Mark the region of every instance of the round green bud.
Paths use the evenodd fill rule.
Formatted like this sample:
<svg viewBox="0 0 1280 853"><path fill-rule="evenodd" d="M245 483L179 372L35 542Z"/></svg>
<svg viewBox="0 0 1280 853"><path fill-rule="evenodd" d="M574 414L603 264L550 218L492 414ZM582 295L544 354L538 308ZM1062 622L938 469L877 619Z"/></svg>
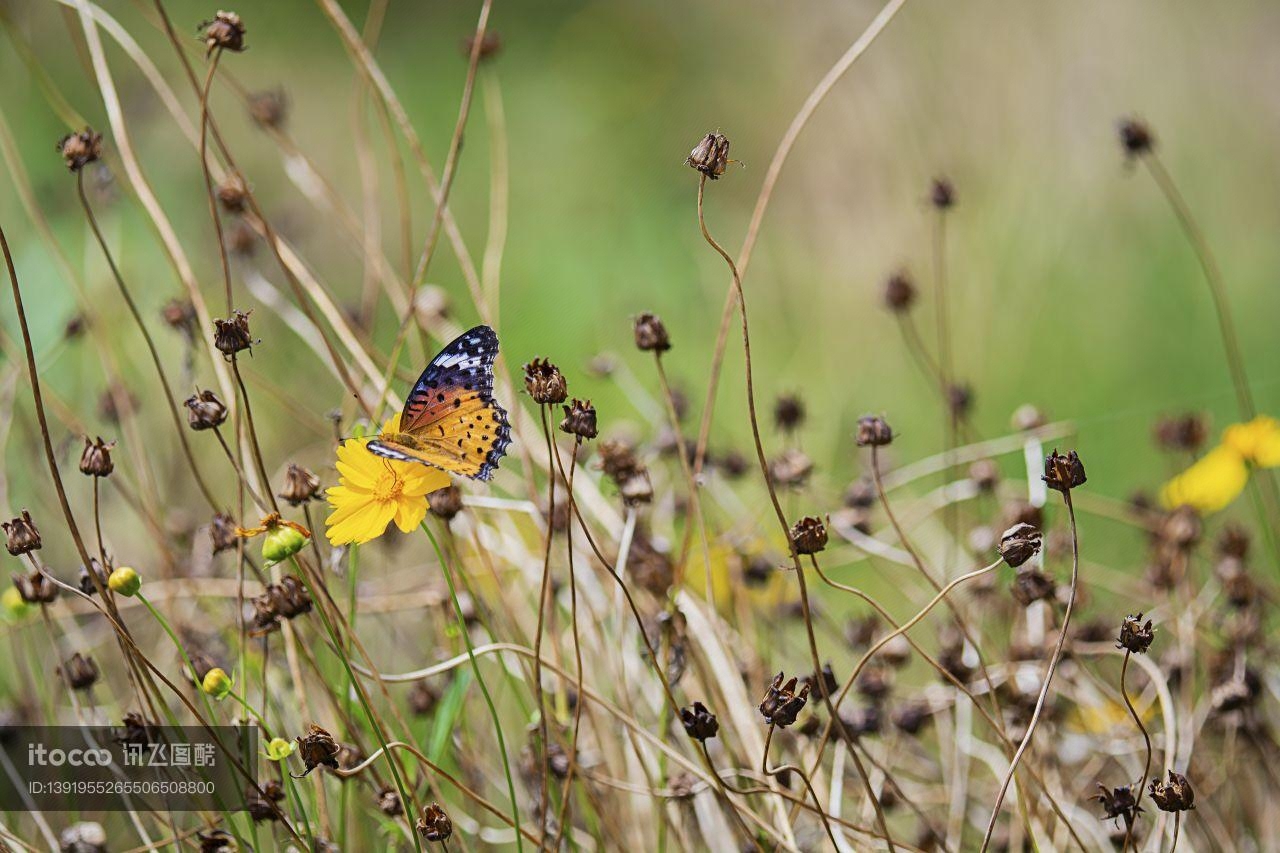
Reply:
<svg viewBox="0 0 1280 853"><path fill-rule="evenodd" d="M141 585L141 578L133 568L122 566L113 570L108 579L108 586L112 591L130 598L139 592Z"/></svg>
<svg viewBox="0 0 1280 853"><path fill-rule="evenodd" d="M262 548L262 557L270 564L280 563L300 551L306 543L306 537L299 531L290 527L282 525L268 531L264 538Z"/></svg>
<svg viewBox="0 0 1280 853"><path fill-rule="evenodd" d="M205 693L219 700L230 694L232 687L232 680L223 669L215 667L207 672L202 682L202 688Z"/></svg>

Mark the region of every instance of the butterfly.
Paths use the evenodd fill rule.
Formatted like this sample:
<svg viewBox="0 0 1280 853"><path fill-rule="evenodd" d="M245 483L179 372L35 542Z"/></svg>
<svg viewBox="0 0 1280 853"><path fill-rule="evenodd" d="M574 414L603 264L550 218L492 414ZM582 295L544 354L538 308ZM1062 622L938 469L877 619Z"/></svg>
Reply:
<svg viewBox="0 0 1280 853"><path fill-rule="evenodd" d="M479 325L460 335L432 359L407 397L399 422L399 433L382 433L365 445L375 455L398 461L419 463L478 480L490 480L511 442L508 416L493 396L493 365L499 347L497 335L489 326Z"/></svg>

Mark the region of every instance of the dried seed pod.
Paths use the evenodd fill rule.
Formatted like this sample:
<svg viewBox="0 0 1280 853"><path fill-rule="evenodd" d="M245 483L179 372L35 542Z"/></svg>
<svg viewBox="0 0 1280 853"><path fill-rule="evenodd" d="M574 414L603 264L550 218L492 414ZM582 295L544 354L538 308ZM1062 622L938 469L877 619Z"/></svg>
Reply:
<svg viewBox="0 0 1280 853"><path fill-rule="evenodd" d="M284 485L278 496L293 506L299 506L313 500L318 499L319 479L314 473L298 465L291 463L286 470Z"/></svg>
<svg viewBox="0 0 1280 853"><path fill-rule="evenodd" d="M1143 155L1151 151L1155 142L1154 136L1149 126L1144 122L1134 117L1129 117L1124 119L1119 123L1118 132L1122 146L1127 156L1132 159Z"/></svg>
<svg viewBox="0 0 1280 853"><path fill-rule="evenodd" d="M61 666L61 671L69 687L75 690L87 690L96 683L100 675L99 669L92 658L76 652Z"/></svg>
<svg viewBox="0 0 1280 853"><path fill-rule="evenodd" d="M224 50L241 53L245 48L244 39L246 30L238 14L219 10L213 20L204 22L200 25L203 40L207 47L206 55L210 55L216 50Z"/></svg>
<svg viewBox="0 0 1280 853"><path fill-rule="evenodd" d="M427 495L429 509L433 515L446 521L450 521L463 510L463 498L462 491L456 486L452 484L446 487L432 492Z"/></svg>
<svg viewBox="0 0 1280 853"><path fill-rule="evenodd" d="M565 416L559 426L560 430L584 440L592 440L598 436L597 413L590 400L579 400L574 398L569 405L563 406Z"/></svg>
<svg viewBox="0 0 1280 853"><path fill-rule="evenodd" d="M898 271L889 276L884 287L883 297L885 306L893 313L904 313L910 309L917 297L917 289L906 271Z"/></svg>
<svg viewBox="0 0 1280 853"><path fill-rule="evenodd" d="M784 683L784 674L780 671L773 680L759 706L759 710L767 724L781 728L794 724L799 713L805 706L811 687L807 681L797 689L798 679L794 676Z"/></svg>
<svg viewBox="0 0 1280 853"><path fill-rule="evenodd" d="M1061 492L1065 494L1074 488L1083 485L1086 481L1085 469L1076 451L1071 451L1065 456L1058 453L1056 449L1046 457L1043 480L1048 487Z"/></svg>
<svg viewBox="0 0 1280 853"><path fill-rule="evenodd" d="M210 390L198 390L196 394L186 399L183 404L188 408L188 418L191 429L198 431L216 428L226 421L227 411L225 406L215 393Z"/></svg>
<svg viewBox="0 0 1280 853"><path fill-rule="evenodd" d="M10 555L17 556L38 550L42 547L42 540L39 532L28 510L24 508L20 516L7 522L0 523L6 538L6 547Z"/></svg>
<svg viewBox="0 0 1280 853"><path fill-rule="evenodd" d="M1141 623L1142 613L1135 615L1127 615L1122 622L1116 647L1137 654L1145 653L1153 641L1155 632L1151 620L1147 620L1145 624Z"/></svg>
<svg viewBox="0 0 1280 853"><path fill-rule="evenodd" d="M287 113L287 99L282 89L257 91L249 96L249 113L255 123L264 128L278 128L283 124Z"/></svg>
<svg viewBox="0 0 1280 853"><path fill-rule="evenodd" d="M1098 802L1104 808L1104 819L1123 818L1127 824L1132 821L1140 810L1133 788L1136 786L1124 785L1110 789L1098 782L1099 794L1089 798Z"/></svg>
<svg viewBox="0 0 1280 853"><path fill-rule="evenodd" d="M13 583L23 601L29 604L46 604L56 600L61 589L47 576L43 572L33 569L29 575L13 575Z"/></svg>
<svg viewBox="0 0 1280 853"><path fill-rule="evenodd" d="M542 405L559 405L567 398L567 383L559 368L546 359L536 358L524 366L526 389L535 403Z"/></svg>
<svg viewBox="0 0 1280 853"><path fill-rule="evenodd" d="M790 534L793 543L798 554L809 555L821 552L825 547L828 541L828 534L823 521L815 517L803 517L792 526Z"/></svg>
<svg viewBox="0 0 1280 853"><path fill-rule="evenodd" d="M806 418L806 407L802 399L796 394L781 394L775 401L773 413L775 425L784 432L793 432L802 426Z"/></svg>
<svg viewBox="0 0 1280 853"><path fill-rule="evenodd" d="M1151 781L1149 789L1150 797L1160 810L1168 812L1180 812L1194 809L1194 790L1185 776L1170 770L1167 773L1167 781Z"/></svg>
<svg viewBox="0 0 1280 853"><path fill-rule="evenodd" d="M73 172L78 172L88 164L98 161L101 156L102 135L87 127L80 132L67 135L60 140L57 147L69 170Z"/></svg>
<svg viewBox="0 0 1280 853"><path fill-rule="evenodd" d="M296 738L299 748L299 754L303 760L306 768L303 775L307 775L318 766L325 766L335 770L339 766L337 761L338 747L332 735L312 722L309 727L307 734Z"/></svg>
<svg viewBox="0 0 1280 853"><path fill-rule="evenodd" d="M422 817L418 821L416 825L417 830L423 839L428 842L444 842L452 835L453 825L447 814L438 803L433 802L424 809Z"/></svg>
<svg viewBox="0 0 1280 853"><path fill-rule="evenodd" d="M248 193L248 189L242 177L238 174L232 173L216 189L216 195L223 208L228 212L238 214L244 211Z"/></svg>
<svg viewBox="0 0 1280 853"><path fill-rule="evenodd" d="M716 736L719 726L717 719L700 701L695 701L691 707L685 707L680 710L681 721L687 733L691 738L703 742Z"/></svg>
<svg viewBox="0 0 1280 853"><path fill-rule="evenodd" d="M637 316L634 321L634 337L637 348L643 351L652 351L659 354L664 353L672 348L667 330L661 319L654 314L646 312Z"/></svg>
<svg viewBox="0 0 1280 853"><path fill-rule="evenodd" d="M874 416L864 416L859 418L855 437L857 445L861 447L869 446L876 447L889 445L893 439L892 429L882 417Z"/></svg>
<svg viewBox="0 0 1280 853"><path fill-rule="evenodd" d="M251 312L243 312L235 309L232 317L226 320L214 319L215 328L214 343L216 348L223 353L226 359L231 360L240 351L249 350L251 355L251 347L258 342L253 339L250 332L248 318Z"/></svg>
<svg viewBox="0 0 1280 853"><path fill-rule="evenodd" d="M1040 532L1030 525L1025 523L1019 523L1009 528L1002 534L998 549L1001 556L1009 566L1016 568L1022 565L1038 553L1042 543L1042 536Z"/></svg>
<svg viewBox="0 0 1280 853"><path fill-rule="evenodd" d="M954 206L956 199L954 186L948 178L940 176L933 179L930 186L930 203L939 210L945 210Z"/></svg>
<svg viewBox="0 0 1280 853"><path fill-rule="evenodd" d="M686 159L686 164L711 180L716 180L724 173L729 161L728 155L730 144L728 139L718 131L706 134L694 148Z"/></svg>

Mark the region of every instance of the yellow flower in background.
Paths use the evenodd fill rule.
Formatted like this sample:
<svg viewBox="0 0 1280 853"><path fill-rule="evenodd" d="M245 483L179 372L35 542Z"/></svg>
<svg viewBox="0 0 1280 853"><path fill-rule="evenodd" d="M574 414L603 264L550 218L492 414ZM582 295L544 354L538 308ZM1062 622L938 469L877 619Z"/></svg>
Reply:
<svg viewBox="0 0 1280 853"><path fill-rule="evenodd" d="M1168 509L1186 505L1202 512L1217 512L1232 503L1246 487L1251 469L1258 467L1280 467L1280 420L1261 415L1248 423L1232 425L1225 430L1220 444L1166 484L1161 492L1161 501Z"/></svg>
<svg viewBox="0 0 1280 853"><path fill-rule="evenodd" d="M351 439L339 445L336 465L340 476L339 485L327 489L326 496L333 510L326 521L328 540L335 546L367 542L380 536L393 520L402 532L408 533L421 523L427 511L427 494L450 485L450 477L442 470L419 464L395 461L377 456L364 448L369 439ZM397 414L383 426L383 433L398 433L399 419Z"/></svg>

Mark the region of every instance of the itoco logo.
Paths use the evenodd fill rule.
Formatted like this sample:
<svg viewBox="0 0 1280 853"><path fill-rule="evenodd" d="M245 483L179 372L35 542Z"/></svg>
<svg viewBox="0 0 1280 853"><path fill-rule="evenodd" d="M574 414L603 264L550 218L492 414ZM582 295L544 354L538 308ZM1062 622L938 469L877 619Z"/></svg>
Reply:
<svg viewBox="0 0 1280 853"><path fill-rule="evenodd" d="M112 763L111 753L105 749L48 749L44 744L29 744L28 749L28 766L106 766Z"/></svg>

